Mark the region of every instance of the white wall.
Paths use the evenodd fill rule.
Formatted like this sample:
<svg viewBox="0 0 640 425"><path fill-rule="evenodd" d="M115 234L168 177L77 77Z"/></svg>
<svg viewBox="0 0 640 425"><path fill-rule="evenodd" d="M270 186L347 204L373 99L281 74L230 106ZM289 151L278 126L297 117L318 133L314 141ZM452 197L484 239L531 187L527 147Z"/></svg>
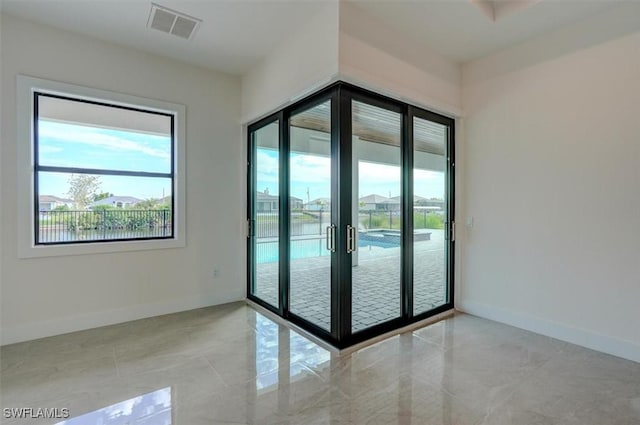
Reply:
<svg viewBox="0 0 640 425"><path fill-rule="evenodd" d="M640 223L640 31L608 40L603 30L640 25L635 8L635 21L622 15L604 27L600 15L596 27L575 27L468 65L463 69L465 118L464 165L464 216L474 218L473 228L467 228L462 243L462 288L457 307L466 311L624 357L640 361Z"/></svg>
<svg viewBox="0 0 640 425"><path fill-rule="evenodd" d="M2 343L7 343L155 315L242 299L245 295L244 180L245 148L241 138L239 78L179 63L175 61L3 15L1 31L2 111L1 154L2 230L0 273ZM187 248L109 254L30 259L18 259L17 248L16 113L16 77L17 73L178 103L186 105L187 137ZM220 277L213 279L213 265L220 267Z"/></svg>
<svg viewBox="0 0 640 425"><path fill-rule="evenodd" d="M338 2L328 1L319 13L303 24L291 28L291 36L279 45L260 62L242 77L242 122L249 122L281 108L307 93L311 94L315 89L327 84L335 77L338 71Z"/></svg>
<svg viewBox="0 0 640 425"><path fill-rule="evenodd" d="M3 271L3 245L2 241L4 240L3 229L3 215L4 208L2 203L0 203L0 319L2 316L2 303ZM1 64L2 63L3 41L3 27L0 13L0 99L3 99L4 97L2 80L3 72ZM0 200L4 199L3 180L3 158L3 150L0 143ZM2 140L2 133L4 118L2 101L0 100L0 141ZM1 327L1 321L0 323L0 329ZM0 339L0 345L1 343L1 337Z"/></svg>
<svg viewBox="0 0 640 425"><path fill-rule="evenodd" d="M410 103L453 116L461 114L461 70L460 66L422 45L416 43L388 29L386 25L351 4L328 1L322 11L297 28L292 27L290 36L242 77L242 122L251 122L291 103L338 79L350 82Z"/></svg>
<svg viewBox="0 0 640 425"><path fill-rule="evenodd" d="M461 68L457 63L445 58L425 45L420 44L389 29L386 24L350 3L340 3L339 64L339 78L410 103L452 116L460 116L462 109L461 78Z"/></svg>

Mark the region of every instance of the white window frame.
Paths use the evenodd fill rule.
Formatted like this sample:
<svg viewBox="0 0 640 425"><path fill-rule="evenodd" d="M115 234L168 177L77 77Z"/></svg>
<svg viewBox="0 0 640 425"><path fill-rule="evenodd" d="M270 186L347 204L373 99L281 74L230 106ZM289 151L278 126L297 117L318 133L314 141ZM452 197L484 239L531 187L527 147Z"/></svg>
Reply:
<svg viewBox="0 0 640 425"><path fill-rule="evenodd" d="M18 170L18 257L25 258L93 254L175 248L186 247L186 204L185 200L186 188L185 179L186 109L184 105L76 85L26 76L17 75L17 138ZM174 179L172 193L174 204L173 209L174 229L172 238L162 239L111 241L98 241L89 243L41 245L35 245L34 213L35 209L34 182L35 175L33 122L34 118L34 92L47 93L116 105L132 107L174 115Z"/></svg>

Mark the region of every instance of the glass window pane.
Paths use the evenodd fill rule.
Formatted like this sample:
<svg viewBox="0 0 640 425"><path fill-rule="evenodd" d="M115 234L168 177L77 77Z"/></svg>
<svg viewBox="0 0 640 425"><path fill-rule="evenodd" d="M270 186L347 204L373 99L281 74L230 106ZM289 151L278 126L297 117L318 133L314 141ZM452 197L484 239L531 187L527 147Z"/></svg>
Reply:
<svg viewBox="0 0 640 425"><path fill-rule="evenodd" d="M327 101L291 117L290 122L290 233L290 311L329 332L331 323L331 252L327 249L326 238L327 227L331 225L331 165L330 120L331 102Z"/></svg>
<svg viewBox="0 0 640 425"><path fill-rule="evenodd" d="M354 223L358 223L358 250L352 254L352 331L356 332L401 316L401 241L402 231L401 198L402 189L401 176L401 114L360 102L354 101L352 106L353 195Z"/></svg>
<svg viewBox="0 0 640 425"><path fill-rule="evenodd" d="M39 165L104 170L112 170L167 173L171 173L171 149L172 145L171 128L172 116L143 112L103 105L96 105L79 101L55 98L38 95L38 147L37 152Z"/></svg>
<svg viewBox="0 0 640 425"><path fill-rule="evenodd" d="M414 316L425 312L447 303L446 260L445 224L447 221L445 172L447 163L446 152L447 128L443 125L415 117L413 122L414 130L414 168L413 172L414 200L413 204L414 224Z"/></svg>
<svg viewBox="0 0 640 425"><path fill-rule="evenodd" d="M254 215L255 225L253 241L254 247L255 275L253 285L253 295L274 306L279 307L279 219L280 215L279 206L279 121L274 122L261 128L253 133L254 144L256 148L254 161L256 177L255 184Z"/></svg>
<svg viewBox="0 0 640 425"><path fill-rule="evenodd" d="M137 177L123 176L107 176L45 172L39 172L37 176L39 193L38 200L38 228L36 243L41 244L67 242L116 240L127 239L164 238L173 236L173 220L172 183L170 178Z"/></svg>

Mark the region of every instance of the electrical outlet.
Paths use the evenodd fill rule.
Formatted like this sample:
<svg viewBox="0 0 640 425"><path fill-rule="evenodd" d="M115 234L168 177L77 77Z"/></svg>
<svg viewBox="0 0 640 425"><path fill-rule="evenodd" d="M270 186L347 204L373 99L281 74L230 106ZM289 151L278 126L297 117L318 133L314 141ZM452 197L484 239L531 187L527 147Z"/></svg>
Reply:
<svg viewBox="0 0 640 425"><path fill-rule="evenodd" d="M213 269L213 273L212 273L214 278L215 278L219 277L220 273L220 271L218 267L214 267Z"/></svg>

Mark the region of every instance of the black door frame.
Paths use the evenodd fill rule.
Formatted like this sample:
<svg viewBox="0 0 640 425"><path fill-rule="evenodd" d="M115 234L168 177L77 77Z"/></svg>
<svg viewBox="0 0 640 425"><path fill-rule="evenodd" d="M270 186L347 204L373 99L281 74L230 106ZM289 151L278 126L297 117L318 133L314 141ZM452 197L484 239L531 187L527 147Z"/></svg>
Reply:
<svg viewBox="0 0 640 425"><path fill-rule="evenodd" d="M310 321L294 313L289 310L290 280L289 272L290 268L290 259L288 249L285 261L281 261L281 284L284 288L281 292L287 295L287 310L283 316L288 320L336 346L340 339L338 331L339 325L338 306L334 299L338 291L339 249L340 233L338 207L334 200L338 199L339 190L337 182L338 156L340 145L337 135L339 119L338 112L339 86L332 85L284 109L284 123L287 128L287 139L289 135L289 121L291 117L328 101L331 105L330 117L331 135L330 134L331 164L331 222L336 225L336 251L331 253L331 304L330 309L331 323L329 332ZM286 149L283 154L285 164L280 165L285 167L287 178L286 182L281 182L281 188L286 191L287 203L289 199L289 160L290 152L289 139L284 145ZM286 213L280 216L286 220L284 226L287 232L285 236L288 245L290 238L289 208L287 207Z"/></svg>
<svg viewBox="0 0 640 425"><path fill-rule="evenodd" d="M248 198L247 218L250 230L247 241L247 298L339 348L344 348L401 327L454 308L454 293L453 258L454 246L452 221L454 216L454 157L455 123L454 119L375 93L348 83L339 81L295 103L248 126L247 194ZM352 224L352 131L351 109L354 100L400 113L402 118L401 127L401 146L402 188L401 205L403 217L402 224L401 255L402 266L401 281L401 313L399 317L355 333L351 332L352 300L351 275L351 256L346 251L345 229L347 224ZM331 255L331 328L330 332L289 311L289 242L290 238L289 217L290 202L289 191L289 120L291 116L327 101L331 99L331 214L333 223L336 227L336 250ZM413 316L413 120L414 116L444 125L448 130L446 148L447 167L445 177L447 203L446 208L445 246L447 293L446 303L433 309ZM279 126L279 239L279 306L273 306L252 294L255 286L254 217L255 212L256 170L252 165L257 149L253 135L258 129L277 121Z"/></svg>
<svg viewBox="0 0 640 425"><path fill-rule="evenodd" d="M256 213L256 197L257 189L256 185L257 169L251 165L255 159L257 151L257 146L254 136L255 132L273 123L278 122L278 144L279 162L281 159L284 139L281 134L283 117L283 112L279 111L264 118L248 126L247 133L248 142L247 147L247 213L246 217L247 227L247 297L261 306L283 317L285 310L281 300L282 289L279 283L278 294L278 305L274 306L253 295L255 287L256 267L254 259L255 257L255 246L254 242L256 223L254 217ZM278 232L282 232L280 220L278 226ZM279 205L279 216L282 214L281 205ZM281 177L279 172L279 185ZM281 254L279 251L279 259Z"/></svg>
<svg viewBox="0 0 640 425"><path fill-rule="evenodd" d="M445 247L445 279L448 285L447 298L447 302L441 307L421 313L415 316L413 321L420 321L447 310L454 308L455 280L454 281L455 237L455 120L451 118L420 108L409 106L409 125L411 133L410 144L413 153L413 118L418 118L434 122L442 125L447 128L447 137L445 149L446 164L445 181L445 190L446 196L445 215L446 219L445 226L445 238L446 242ZM411 191L409 199L413 200L413 179L410 179L411 183ZM413 222L413 214L410 214L411 220ZM413 161L413 154L411 154L411 161ZM413 243L411 243L411 252L413 248ZM410 170L413 171L413 163ZM411 255L413 259L413 252Z"/></svg>

